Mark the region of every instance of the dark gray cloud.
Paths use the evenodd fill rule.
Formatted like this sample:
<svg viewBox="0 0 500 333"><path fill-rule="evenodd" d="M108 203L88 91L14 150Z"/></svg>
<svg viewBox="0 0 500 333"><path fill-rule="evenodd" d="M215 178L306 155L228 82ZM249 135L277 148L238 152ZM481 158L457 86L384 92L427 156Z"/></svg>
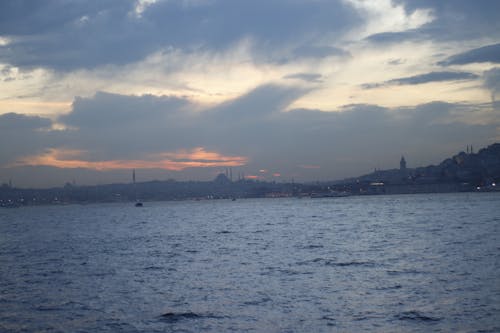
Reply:
<svg viewBox="0 0 500 333"><path fill-rule="evenodd" d="M415 30L411 30L396 32L384 32L371 35L365 38L367 41L372 42L376 44L388 44L401 43L406 41L415 40L425 39L426 37L425 35L414 29Z"/></svg>
<svg viewBox="0 0 500 333"><path fill-rule="evenodd" d="M450 65L463 65L473 63L482 63L487 62L496 63L500 63L500 43L498 44L489 45L474 49L461 53L454 55L443 61L438 63L443 66Z"/></svg>
<svg viewBox="0 0 500 333"><path fill-rule="evenodd" d="M186 135L191 126L189 123L194 114L192 105L186 100L174 97L157 97L149 95L137 96L129 96L98 92L93 98L76 98L73 104L72 112L60 117L58 121L74 129L66 132L68 136L77 140L72 139L72 149L88 151L85 158L92 161L108 159L139 159L150 153L166 151L182 148L192 148L196 145L191 141L192 137L198 135L194 132Z"/></svg>
<svg viewBox="0 0 500 333"><path fill-rule="evenodd" d="M0 115L0 148L0 165L14 162L16 158L31 154L37 153L46 148L49 148L53 142L50 137L50 129L53 123L48 119L37 116L30 116L12 113Z"/></svg>
<svg viewBox="0 0 500 333"><path fill-rule="evenodd" d="M237 99L223 103L213 108L200 113L195 111L196 107L187 100L173 97L137 96L127 96L100 92L91 98L77 98L73 104L72 112L59 118L59 122L74 129L66 133L71 139L71 146L65 147L89 152L84 156L87 160L96 161L110 159L141 159L149 154L182 149L191 149L202 146L215 151L223 147L226 153L236 154L238 150L234 146L225 144L234 142L236 137L247 140L245 145L259 148L260 141L256 137L267 124L267 120L274 117L307 90L294 88L288 88L272 85L264 85ZM247 127L253 128L252 132L241 131Z"/></svg>
<svg viewBox="0 0 500 333"><path fill-rule="evenodd" d="M320 74L314 73L296 73L294 74L290 74L285 76L284 78L287 79L296 79L308 82L317 83L323 82L322 78L324 77Z"/></svg>
<svg viewBox="0 0 500 333"><path fill-rule="evenodd" d="M433 72L407 77L394 79L386 81L382 83L368 83L361 86L365 89L371 89L389 85L415 85L433 82L453 81L464 80L472 80L480 78L475 74L467 72L455 72L443 71L441 72Z"/></svg>
<svg viewBox="0 0 500 333"><path fill-rule="evenodd" d="M0 129L2 132L11 131L22 131L47 130L52 126L52 122L48 119L42 117L36 116L32 116L24 115L13 113L8 113L0 115Z"/></svg>
<svg viewBox="0 0 500 333"><path fill-rule="evenodd" d="M86 16L90 18L97 16L105 17L111 13L126 13L134 7L135 0L105 0L93 2L83 1L47 0L42 1L20 0L5 0L0 2L0 29L1 35L26 37L36 35L44 36L48 38L57 31L65 28L72 29L72 25L77 24L79 20Z"/></svg>
<svg viewBox="0 0 500 333"><path fill-rule="evenodd" d="M221 104L209 110L203 115L217 122L229 123L236 122L261 120L262 118L266 118L280 112L297 99L305 94L309 90L295 87L286 87L278 85L267 84L258 87L244 95L238 98Z"/></svg>
<svg viewBox="0 0 500 333"><path fill-rule="evenodd" d="M442 72L432 72L424 74L409 77L394 79L387 82L390 84L409 85L413 85L426 83L433 82L450 81L465 80L470 80L477 79L478 75L472 73L466 72L450 72L444 71Z"/></svg>
<svg viewBox="0 0 500 333"><path fill-rule="evenodd" d="M500 2L496 0L483 0L479 1L461 0L392 0L397 4L403 4L406 10L409 14L418 9L427 8L431 9L436 19L417 29L417 33L425 35L428 38L435 40L467 40L479 38L493 38L498 39L500 36L500 20L498 20L498 12L500 12Z"/></svg>
<svg viewBox="0 0 500 333"><path fill-rule="evenodd" d="M139 43L144 34L152 33L143 29L140 22L129 14L133 9L134 0L110 0L95 2L50 0L41 2L7 0L0 3L0 10L2 17L0 30L2 35L10 37L13 42L0 48L0 61L21 67L46 67L58 69L89 68L102 64L121 64L140 59L152 49L146 37L143 43Z"/></svg>
<svg viewBox="0 0 500 333"><path fill-rule="evenodd" d="M173 30L172 39L178 38L178 43L193 42L201 43L208 47L223 47L245 36L251 36L264 45L272 42L275 46L306 38L312 40L329 33L340 34L350 28L360 19L353 8L341 1L336 0L332 1L321 0L312 2L304 0L291 1L283 0L235 1L227 0L216 0L208 2L204 5L186 8L180 1L170 1L160 2L150 7L144 16L148 20L155 23L160 22L162 29L168 34Z"/></svg>
<svg viewBox="0 0 500 333"><path fill-rule="evenodd" d="M474 107L447 103L431 103L409 108L390 109L372 105L350 105L337 112L298 109L287 112L283 111L308 91L288 87L264 85L239 98L204 111L195 111L195 107L184 100L170 97L128 96L100 93L91 98L80 98L75 101L72 112L59 120L73 129L62 131L46 131L51 123L47 119L17 115L3 116L0 120L3 129L15 124L15 128L26 127L24 131L0 131L2 142L12 142L23 137L27 145L14 144L15 150L2 145L3 162L9 162L18 157L42 152L49 147L89 151L82 158L90 160L121 160L146 158L150 154L200 147L226 155L249 157L249 164L241 168L248 174L263 168L289 175L302 174L295 179L307 180L340 178L368 172L374 167L390 167L396 164L403 152L414 166L436 161L470 143L478 147L492 142L497 135L498 121L482 125L474 125L458 120L456 113L470 113L482 116L481 110ZM206 171L200 169L190 177L207 179ZM319 169L301 169L299 165L320 165ZM91 126L94 118L97 126Z"/></svg>
<svg viewBox="0 0 500 333"><path fill-rule="evenodd" d="M169 121L173 121L181 115L183 107L189 104L186 100L175 97L144 95L139 97L113 94L98 91L92 99L86 98L76 97L72 105L72 112L59 118L60 121L67 125L85 129L98 130L102 128L106 129L115 126L128 130L136 124L140 127L144 122L153 123L163 123Z"/></svg>
<svg viewBox="0 0 500 333"><path fill-rule="evenodd" d="M6 0L0 2L0 35L12 37L12 43L0 47L0 61L17 66L32 67L40 66L64 70L79 68L91 68L105 64L125 64L142 59L153 52L171 47L179 48L187 52L200 49L224 50L243 38L251 37L257 47L255 51L263 57L273 52L267 52L279 46L290 45L311 55L321 55L339 53L338 49L326 47L315 47L316 42L326 34L339 35L359 22L360 18L350 6L340 0L330 1L322 0L313 2L304 0L289 1L283 0L249 1L216 0L190 5L183 1L160 1L147 7L140 17L133 15L135 0L111 0L94 2L53 0L41 2ZM293 58L299 55L291 54Z"/></svg>

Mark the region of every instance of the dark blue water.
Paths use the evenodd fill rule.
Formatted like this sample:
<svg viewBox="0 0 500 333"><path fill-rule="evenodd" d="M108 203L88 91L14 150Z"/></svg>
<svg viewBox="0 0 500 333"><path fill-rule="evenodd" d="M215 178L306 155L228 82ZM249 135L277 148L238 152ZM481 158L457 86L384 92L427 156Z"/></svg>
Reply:
<svg viewBox="0 0 500 333"><path fill-rule="evenodd" d="M318 199L273 199L226 201L147 203L144 208L136 208L131 204L35 207L0 210L0 332L391 332L500 332L500 194L485 193L357 197Z"/></svg>

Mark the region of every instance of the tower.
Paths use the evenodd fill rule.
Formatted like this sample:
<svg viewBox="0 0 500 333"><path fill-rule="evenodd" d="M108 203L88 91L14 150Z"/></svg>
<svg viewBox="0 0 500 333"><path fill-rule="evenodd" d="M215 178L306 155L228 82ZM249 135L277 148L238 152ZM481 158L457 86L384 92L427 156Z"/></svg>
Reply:
<svg viewBox="0 0 500 333"><path fill-rule="evenodd" d="M400 162L400 171L406 171L406 161L404 157L405 156L402 156Z"/></svg>
<svg viewBox="0 0 500 333"><path fill-rule="evenodd" d="M400 168L399 172L400 176L403 181L407 179L408 178L408 174L406 161L404 157L405 156L402 156L400 162Z"/></svg>

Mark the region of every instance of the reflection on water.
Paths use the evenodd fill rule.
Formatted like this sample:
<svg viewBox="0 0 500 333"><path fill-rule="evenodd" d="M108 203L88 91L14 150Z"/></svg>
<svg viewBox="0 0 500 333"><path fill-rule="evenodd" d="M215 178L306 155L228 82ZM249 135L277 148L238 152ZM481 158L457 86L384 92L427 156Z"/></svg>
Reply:
<svg viewBox="0 0 500 333"><path fill-rule="evenodd" d="M0 332L224 332L233 331L256 332L422 332L435 331L500 332L500 194L485 193L331 198L310 200L284 199L151 203L140 209L123 204L52 207L33 207L0 211Z"/></svg>

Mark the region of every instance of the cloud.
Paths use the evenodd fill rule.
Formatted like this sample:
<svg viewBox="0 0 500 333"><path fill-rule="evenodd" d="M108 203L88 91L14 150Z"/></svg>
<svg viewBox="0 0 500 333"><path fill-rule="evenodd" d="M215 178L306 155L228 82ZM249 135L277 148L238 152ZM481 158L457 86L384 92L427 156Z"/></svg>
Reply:
<svg viewBox="0 0 500 333"><path fill-rule="evenodd" d="M394 9L404 6L406 21L411 21L412 16L419 24L414 24L407 27L392 27L380 28L374 27L374 32L368 35L365 39L375 45L385 46L389 44L395 45L406 42L417 42L424 43L428 41L433 41L437 43L462 42L478 40L497 41L500 37L500 22L497 17L500 10L500 2L493 0L485 0L480 3L468 0L394 0L391 4ZM392 21L397 22L402 21L400 16L393 9ZM371 4L367 2L367 6L377 7L379 3ZM387 20L391 22L390 16Z"/></svg>
<svg viewBox="0 0 500 333"><path fill-rule="evenodd" d="M258 149L261 141L255 136L266 127L266 119L274 117L289 106L293 101L308 90L272 85L264 85L253 90L241 97L218 105L200 112L198 106L183 98L164 96L129 96L100 92L90 98L77 97L73 103L71 112L58 118L57 122L66 129L64 131L48 131L46 141L57 141L58 145L48 147L60 150L48 151L31 150L23 155L32 161L34 155L48 157L55 163L61 159L60 151L79 151L78 158L73 159L76 166L78 161L88 161L88 166L105 161L122 161L152 160L159 161L161 156L165 157L167 153L174 153L185 150L190 151L202 147L206 152L219 153L223 156L248 156L241 152L240 147L231 144L238 136L240 143L245 137L247 146L253 146ZM241 128L254 128L250 133Z"/></svg>
<svg viewBox="0 0 500 333"><path fill-rule="evenodd" d="M401 65L405 63L405 60L403 59L397 58L399 59L392 59L387 62L390 65L394 66Z"/></svg>
<svg viewBox="0 0 500 333"><path fill-rule="evenodd" d="M402 36L407 36L417 29L434 20L434 16L431 10L424 7L420 7L410 12L405 10L404 6L391 0L366 1L362 0L347 0L362 14L365 19L365 23L353 31L354 35L358 35L358 38L369 40L371 39L386 42L405 39L408 39Z"/></svg>
<svg viewBox="0 0 500 333"><path fill-rule="evenodd" d="M423 164L437 156L447 156L463 143L480 146L498 138L498 69L500 46L499 2L495 0L477 2L466 0L284 0L254 1L215 0L104 0L96 2L51 0L40 2L21 0L0 0L0 109L17 113L0 116L0 140L0 164L40 164L108 170L133 167L138 169L179 170L176 175L211 178L217 166L239 165L247 175L260 175L260 169L297 179L331 179L366 171L367 163L379 167L413 151L416 163ZM23 116L19 113L45 115Z"/></svg>
<svg viewBox="0 0 500 333"><path fill-rule="evenodd" d="M442 72L432 72L424 74L417 75L409 77L395 79L387 81L389 84L410 85L422 84L432 82L452 81L463 80L470 80L477 79L479 76L475 74L467 72L452 72L444 71Z"/></svg>
<svg viewBox="0 0 500 333"><path fill-rule="evenodd" d="M2 133L8 132L23 131L37 131L46 130L51 127L51 121L45 118L37 116L30 116L12 113L8 113L0 115L0 129Z"/></svg>
<svg viewBox="0 0 500 333"><path fill-rule="evenodd" d="M282 111L294 101L309 91L308 89L301 88L290 86L284 86L269 84L265 84L254 89L246 94L235 99L221 104L209 110L205 116L207 122L214 121L219 124L228 124L232 125L236 123L251 123L274 116L281 111Z"/></svg>
<svg viewBox="0 0 500 333"><path fill-rule="evenodd" d="M76 97L72 106L72 112L59 118L60 121L67 125L90 130L97 130L101 127L108 128L112 126L122 127L140 123L144 121L151 122L164 122L170 119L178 117L182 114L182 109L190 103L186 100L178 97L143 95L139 97L114 94L103 92L97 92L93 98L88 98ZM127 130L130 128L123 128Z"/></svg>
<svg viewBox="0 0 500 333"><path fill-rule="evenodd" d="M215 152L208 152L201 146L191 150L183 150L175 152L169 152L146 155L142 160L115 160L89 161L82 159L84 152L76 150L56 149L49 149L43 153L38 155L26 156L9 165L9 167L22 166L48 166L60 168L84 168L102 171L128 169L159 169L175 171L180 171L190 168L227 167L235 167L247 164L247 158L240 156L225 156Z"/></svg>
<svg viewBox="0 0 500 333"><path fill-rule="evenodd" d="M498 44L489 45L474 49L461 53L452 56L443 61L437 64L444 66L451 65L463 65L473 63L482 63L487 62L496 63L500 63L500 43Z"/></svg>
<svg viewBox="0 0 500 333"><path fill-rule="evenodd" d="M73 68L89 68L99 64L107 64L112 63L121 64L140 59L144 53L152 49L145 43L140 46L142 50L130 46L138 39L139 24L128 13L132 10L135 0L107 0L94 3L78 2L68 2L56 0L51 0L34 4L29 1L8 1L1 1L0 8L0 31L11 38L11 42L4 46L0 47L0 61L8 63L18 67L45 67L63 70Z"/></svg>
<svg viewBox="0 0 500 333"><path fill-rule="evenodd" d="M293 74L290 74L283 77L286 79L296 79L301 80L307 82L315 83L319 83L323 81L322 78L323 77L321 74L313 73L297 73Z"/></svg>
<svg viewBox="0 0 500 333"><path fill-rule="evenodd" d="M198 145L194 142L196 132L191 136L186 136L179 145L179 138L184 136L186 129L190 129L190 118L195 115L194 106L187 100L178 97L144 95L140 96L130 96L100 92L91 98L76 98L73 104L71 112L58 118L59 122L69 129L65 133L73 138L71 148L87 152L85 158L92 161L97 161L107 159L136 159L149 153L175 150L183 148L193 148Z"/></svg>
<svg viewBox="0 0 500 333"><path fill-rule="evenodd" d="M344 0L304 0L236 1L226 0L194 1L158 1L106 0L96 4L50 0L42 6L23 1L5 1L0 4L5 20L0 22L1 30L0 62L19 74L4 77L0 104L16 104L15 112L22 112L22 105L14 96L21 90L35 101L26 113L62 113L75 96L90 96L101 89L124 95L143 94L186 96L201 103L217 103L240 95L249 89L270 82L281 83L285 80L315 83L324 93L311 94L297 103L297 107L336 107L341 104L366 101L388 105L386 95L374 98L368 91L359 92L359 77L379 83L391 77L409 77L415 75L415 67L421 72L433 70L437 52L450 49L450 45L426 43L430 36L421 29L439 18L433 12L446 14L433 8L432 2L415 3L414 8L403 2ZM402 44L377 46L385 37L412 41ZM404 58L406 62L388 69L385 63L394 58ZM19 71L33 73L33 79L21 83ZM444 99L457 100L456 93L448 91ZM363 39L368 33L373 43L366 43ZM356 34L358 28L366 34ZM313 73L321 76L301 75ZM34 68L41 72L30 72Z"/></svg>
<svg viewBox="0 0 500 333"><path fill-rule="evenodd" d="M497 14L500 10L500 3L496 0L485 0L478 2L467 0L395 0L394 4L403 4L408 14L413 13L418 10L423 8L430 9L435 19L417 28L418 33L426 36L426 39L430 39L440 41L460 41L471 40L479 38L484 39L498 39L500 36L500 22Z"/></svg>
<svg viewBox="0 0 500 333"><path fill-rule="evenodd" d="M29 1L7 1L0 2L0 30L3 38L9 37L9 41L0 46L0 61L19 67L44 67L64 71L75 69L89 69L105 65L123 65L138 61L155 52L171 48L189 52L208 50L222 51L245 39L253 39L256 53L261 57L272 56L277 48L291 49L291 55L297 52L318 56L342 52L333 47L314 47L326 34L337 40L361 19L353 7L341 0L312 2L303 0L293 1L280 0L235 2L231 0L217 0L200 2L174 1L157 1L142 7L140 15L136 13L137 4L135 0L107 0L94 3L51 0L35 4Z"/></svg>
<svg viewBox="0 0 500 333"><path fill-rule="evenodd" d="M500 91L500 68L496 67L489 70L484 73L484 84L487 89L491 92L492 100L494 101L496 100L496 96Z"/></svg>
<svg viewBox="0 0 500 333"><path fill-rule="evenodd" d="M50 134L52 123L49 119L37 116L29 116L12 113L0 115L0 144L0 165L10 162L23 155L36 153L51 145Z"/></svg>
<svg viewBox="0 0 500 333"><path fill-rule="evenodd" d="M298 58L323 58L331 56L346 57L352 56L348 51L336 47L328 46L323 46L303 45L293 50L293 55Z"/></svg>
<svg viewBox="0 0 500 333"><path fill-rule="evenodd" d="M390 32L385 32L373 34L365 38L367 41L372 42L376 44L388 44L401 43L407 41L416 41L423 40L425 37L416 30L406 30L408 31Z"/></svg>
<svg viewBox="0 0 500 333"><path fill-rule="evenodd" d="M454 81L465 80L473 80L479 78L479 76L475 74L467 72L455 72L444 71L440 72L432 72L408 77L393 79L386 81L382 83L371 83L361 85L365 89L370 89L377 88L390 85L415 85L428 83L435 82Z"/></svg>
<svg viewBox="0 0 500 333"><path fill-rule="evenodd" d="M5 0L0 3L0 29L3 35L15 36L17 35L22 36L40 34L50 34L66 25L71 29L71 23L76 23L86 16L91 17L98 15L106 15L110 12L126 12L131 9L135 2L134 0L105 0L93 3L85 2L70 2L58 0L49 0L42 2L33 2L25 0Z"/></svg>
<svg viewBox="0 0 500 333"><path fill-rule="evenodd" d="M278 172L283 179L294 178L298 180L334 179L361 174L375 167L390 167L398 162L401 152L409 156L414 166L434 162L470 143L492 142L498 135L499 121L489 111L474 105L435 102L407 108L386 108L374 105L350 105L333 112L305 109L287 110L293 102L308 91L290 86L263 85L234 100L203 110L185 100L170 97L138 96L125 96L101 92L90 98L79 98L73 103L72 112L57 120L68 127L63 131L52 130L50 121L43 118L14 115L2 116L0 123L3 129L13 125L24 130L0 131L2 142L12 142L12 150L2 144L2 156L4 164L29 165L45 165L100 169L147 168L188 172L195 179L213 179L213 168L228 166L239 167L246 175L258 174L258 170L270 170L270 174ZM19 138L30 144L18 144Z"/></svg>

